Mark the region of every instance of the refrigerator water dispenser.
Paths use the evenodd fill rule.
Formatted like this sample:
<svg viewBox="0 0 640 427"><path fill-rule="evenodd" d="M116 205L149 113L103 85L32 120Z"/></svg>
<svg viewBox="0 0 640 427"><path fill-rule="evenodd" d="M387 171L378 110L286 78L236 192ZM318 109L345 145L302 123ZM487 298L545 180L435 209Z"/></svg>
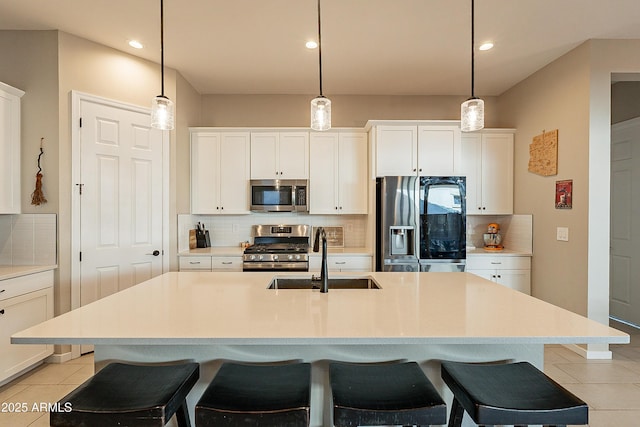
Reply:
<svg viewBox="0 0 640 427"><path fill-rule="evenodd" d="M414 227L408 226L391 226L389 239L390 243L390 256L399 255L414 255L414 237L415 231Z"/></svg>

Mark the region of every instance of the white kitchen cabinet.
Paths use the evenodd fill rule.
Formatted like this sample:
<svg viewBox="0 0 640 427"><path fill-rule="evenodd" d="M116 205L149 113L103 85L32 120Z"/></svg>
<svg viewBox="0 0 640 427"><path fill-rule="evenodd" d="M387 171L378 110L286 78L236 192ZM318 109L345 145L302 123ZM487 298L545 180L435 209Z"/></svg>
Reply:
<svg viewBox="0 0 640 427"><path fill-rule="evenodd" d="M228 271L241 272L243 269L243 263L242 256L213 256L211 259L212 267L212 271Z"/></svg>
<svg viewBox="0 0 640 427"><path fill-rule="evenodd" d="M375 130L376 158L376 176L409 176L413 175L426 176L447 176L456 175L460 169L461 143L461 133L458 125L444 124L433 124L429 125L378 125Z"/></svg>
<svg viewBox="0 0 640 427"><path fill-rule="evenodd" d="M201 130L192 130L191 135L191 214L249 214L250 144L250 132L220 132Z"/></svg>
<svg viewBox="0 0 640 427"><path fill-rule="evenodd" d="M0 214L13 214L20 213L21 205L20 167L21 161L20 151L21 147L20 133L21 123L21 98L25 92L0 82Z"/></svg>
<svg viewBox="0 0 640 427"><path fill-rule="evenodd" d="M309 132L251 132L251 179L309 179Z"/></svg>
<svg viewBox="0 0 640 427"><path fill-rule="evenodd" d="M512 130L486 130L477 132L464 133L462 137L462 174L466 176L467 192L466 196L467 206L467 214L501 215L508 214L513 214L513 189L514 135Z"/></svg>
<svg viewBox="0 0 640 427"><path fill-rule="evenodd" d="M179 256L179 271L212 271L212 256Z"/></svg>
<svg viewBox="0 0 640 427"><path fill-rule="evenodd" d="M366 214L368 210L368 196L367 168L368 158L367 137L365 133L351 132L325 132L321 133L312 133L310 137L310 192L309 196L310 214Z"/></svg>
<svg viewBox="0 0 640 427"><path fill-rule="evenodd" d="M531 291L531 280L530 276L531 260L530 256L504 256L497 255L493 256L467 256L466 271L477 275L523 293L530 295Z"/></svg>
<svg viewBox="0 0 640 427"><path fill-rule="evenodd" d="M346 272L351 271L368 272L372 271L372 257L364 255L349 256L335 255L327 255L327 267L329 272ZM309 264L309 270L318 273L321 269L321 262L322 260L321 255L314 255L316 254L310 256Z"/></svg>
<svg viewBox="0 0 640 427"><path fill-rule="evenodd" d="M24 344L18 345L10 343L10 337L15 333L53 318L53 271L51 270L0 281L0 355L0 384L13 376L38 363L53 353L53 346L42 344Z"/></svg>

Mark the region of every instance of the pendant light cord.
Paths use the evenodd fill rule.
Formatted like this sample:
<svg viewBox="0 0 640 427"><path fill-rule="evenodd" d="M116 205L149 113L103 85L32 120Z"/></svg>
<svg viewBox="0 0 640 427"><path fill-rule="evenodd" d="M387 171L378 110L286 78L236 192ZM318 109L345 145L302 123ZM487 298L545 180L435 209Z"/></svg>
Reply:
<svg viewBox="0 0 640 427"><path fill-rule="evenodd" d="M164 13L163 0L160 0L161 9L160 13L161 23L160 29L161 41L161 96L163 97L165 96L164 83Z"/></svg>
<svg viewBox="0 0 640 427"><path fill-rule="evenodd" d="M474 84L474 70L475 66L474 61L474 51L475 51L474 47L475 43L474 44L475 39L474 34L475 34L474 23L474 0L471 0L471 97L475 99Z"/></svg>
<svg viewBox="0 0 640 427"><path fill-rule="evenodd" d="M320 96L323 97L322 74L322 50L321 45L322 47L321 38L321 11L320 0L317 1L318 8L318 42L319 64L319 88Z"/></svg>

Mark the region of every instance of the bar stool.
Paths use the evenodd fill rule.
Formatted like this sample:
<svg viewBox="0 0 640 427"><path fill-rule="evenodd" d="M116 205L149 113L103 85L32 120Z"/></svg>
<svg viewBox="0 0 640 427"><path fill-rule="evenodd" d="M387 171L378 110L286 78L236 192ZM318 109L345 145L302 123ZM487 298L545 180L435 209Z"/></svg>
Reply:
<svg viewBox="0 0 640 427"><path fill-rule="evenodd" d="M120 363L111 363L98 372L58 402L62 411L50 413L50 426L55 427L110 427L115 425L143 427L163 427L175 413L179 427L190 427L190 422L186 402L187 395L199 378L199 363L185 363L173 365L135 365ZM67 407L70 411L64 412Z"/></svg>
<svg viewBox="0 0 640 427"><path fill-rule="evenodd" d="M311 365L307 363L268 365L251 365L227 362L222 365L195 407L196 427L224 426L229 427L269 426L306 427L310 422L310 399Z"/></svg>
<svg viewBox="0 0 640 427"><path fill-rule="evenodd" d="M588 408L587 404L555 382L528 362L500 364L473 364L453 362L442 362L441 369L442 378L454 394L449 426L454 427L461 426L465 410L478 425L493 425L512 424L517 426L536 424L563 426L571 424L588 424Z"/></svg>
<svg viewBox="0 0 640 427"><path fill-rule="evenodd" d="M426 426L446 423L446 405L432 384L417 363L411 362L372 364L358 364L334 362L329 365L330 382L333 398L333 424L337 427L357 426L406 425Z"/></svg>

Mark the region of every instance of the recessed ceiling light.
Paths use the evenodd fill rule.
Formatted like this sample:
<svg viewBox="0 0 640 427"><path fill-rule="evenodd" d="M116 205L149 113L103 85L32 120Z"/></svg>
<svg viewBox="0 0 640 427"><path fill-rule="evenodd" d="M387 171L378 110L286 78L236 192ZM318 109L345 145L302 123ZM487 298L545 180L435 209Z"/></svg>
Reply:
<svg viewBox="0 0 640 427"><path fill-rule="evenodd" d="M315 41L307 41L305 45L307 49L314 49L318 47L318 43Z"/></svg>
<svg viewBox="0 0 640 427"><path fill-rule="evenodd" d="M484 51L492 49L494 46L495 45L491 42L486 42L482 44L481 44L479 48L479 50Z"/></svg>
<svg viewBox="0 0 640 427"><path fill-rule="evenodd" d="M143 47L142 43L136 40L130 40L128 44L132 47L136 49L142 49Z"/></svg>

